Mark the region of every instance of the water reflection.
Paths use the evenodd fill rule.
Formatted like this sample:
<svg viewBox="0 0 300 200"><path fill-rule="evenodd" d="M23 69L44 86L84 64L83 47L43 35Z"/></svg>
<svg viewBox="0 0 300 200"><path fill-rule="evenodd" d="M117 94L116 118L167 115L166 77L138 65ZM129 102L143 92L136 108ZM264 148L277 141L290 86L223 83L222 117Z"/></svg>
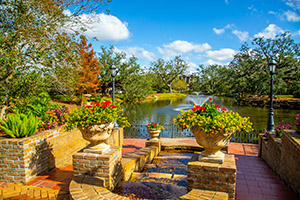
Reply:
<svg viewBox="0 0 300 200"><path fill-rule="evenodd" d="M173 118L177 117L181 110L187 110L193 107L194 103L198 105L203 103L208 100L209 96L205 95L188 95L185 99L177 100L167 100L154 102L150 102L139 104L127 104L124 106L125 114L129 119L132 124L147 124L151 122L158 122L162 124L172 124ZM241 116L250 117L250 119L254 124L254 129L258 131L262 131L266 129L267 125L268 113L268 108L255 107L247 106L239 106L234 104L234 99L226 97L219 97L211 96L214 100L214 103L233 111L238 112ZM300 112L300 110L274 109L274 114L275 128L280 120L284 120L285 123L289 123L294 124L294 114Z"/></svg>

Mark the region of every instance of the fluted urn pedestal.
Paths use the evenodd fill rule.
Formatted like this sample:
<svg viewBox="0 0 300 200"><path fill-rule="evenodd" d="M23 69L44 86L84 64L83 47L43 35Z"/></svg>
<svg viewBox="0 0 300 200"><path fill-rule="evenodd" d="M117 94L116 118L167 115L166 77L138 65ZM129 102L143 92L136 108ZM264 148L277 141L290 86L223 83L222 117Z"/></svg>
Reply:
<svg viewBox="0 0 300 200"><path fill-rule="evenodd" d="M147 129L147 131L151 138L150 141L158 141L158 138L160 134L161 130L162 129Z"/></svg>
<svg viewBox="0 0 300 200"><path fill-rule="evenodd" d="M236 131L227 131L221 130L217 132L206 133L198 126L193 126L195 127L191 127L191 131L194 135L198 144L204 148L204 151L202 151L198 158L199 161L215 163L220 163L221 165L224 161L224 153L220 150L225 147L229 144L230 140L235 132Z"/></svg>
<svg viewBox="0 0 300 200"><path fill-rule="evenodd" d="M109 138L114 128L114 124L112 121L111 123L103 124L96 124L92 125L87 128L83 130L81 130L82 135L84 139L90 142L90 143L83 151L89 153L87 152L93 153L97 153L101 154L105 152L109 149L110 149L110 145L106 144L107 139Z"/></svg>

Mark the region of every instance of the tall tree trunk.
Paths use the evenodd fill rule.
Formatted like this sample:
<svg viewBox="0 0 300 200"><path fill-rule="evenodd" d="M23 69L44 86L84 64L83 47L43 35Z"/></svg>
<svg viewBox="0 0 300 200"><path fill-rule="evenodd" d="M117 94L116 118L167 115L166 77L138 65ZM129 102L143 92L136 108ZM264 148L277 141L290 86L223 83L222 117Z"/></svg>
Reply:
<svg viewBox="0 0 300 200"><path fill-rule="evenodd" d="M169 91L169 93L173 93L171 84L168 85Z"/></svg>

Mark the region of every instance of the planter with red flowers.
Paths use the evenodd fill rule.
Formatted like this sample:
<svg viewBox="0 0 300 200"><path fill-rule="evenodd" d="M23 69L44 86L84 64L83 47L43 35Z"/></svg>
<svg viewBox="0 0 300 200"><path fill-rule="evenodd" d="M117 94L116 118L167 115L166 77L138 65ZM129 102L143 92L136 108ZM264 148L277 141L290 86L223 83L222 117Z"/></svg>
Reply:
<svg viewBox="0 0 300 200"><path fill-rule="evenodd" d="M150 140L153 141L158 141L158 138L162 129L163 131L164 129L165 128L161 125L157 123L152 122L148 124L147 127L147 131L151 138Z"/></svg>
<svg viewBox="0 0 300 200"><path fill-rule="evenodd" d="M74 128L78 128L81 132L84 139L90 142L90 145L84 150L85 152L102 153L109 149L111 147L105 143L110 136L115 126L114 121L117 121L120 127L126 127L131 126L127 119L121 114L122 110L120 106L113 105L111 101L106 101L104 102L95 102L91 103L91 105L79 108L70 113L66 118L66 127L65 125L66 130L70 130Z"/></svg>
<svg viewBox="0 0 300 200"><path fill-rule="evenodd" d="M250 118L242 117L237 113L230 111L228 112L226 108L222 108L217 104L213 104L211 97L208 103L204 103L201 107L200 105L196 105L191 109L185 112L181 110L181 115L174 119L174 123L181 129L190 129L194 135L198 144L204 148L204 151L200 154L199 160L211 162L224 163L224 153L220 151L220 150L228 145L230 140L236 131L241 131L250 132L252 129L252 123L248 120Z"/></svg>

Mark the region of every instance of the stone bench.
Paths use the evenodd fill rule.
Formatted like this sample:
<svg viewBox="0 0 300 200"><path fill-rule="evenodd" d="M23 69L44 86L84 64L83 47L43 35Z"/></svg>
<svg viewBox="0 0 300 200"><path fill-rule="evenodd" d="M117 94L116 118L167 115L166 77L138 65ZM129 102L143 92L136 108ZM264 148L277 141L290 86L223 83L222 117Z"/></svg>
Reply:
<svg viewBox="0 0 300 200"><path fill-rule="evenodd" d="M113 193L104 187L103 186L103 180L99 178L86 175L82 175L76 177L71 181L69 189L70 189L70 194L73 199L80 200L97 200L101 199L105 200L128 200L131 198L127 197L118 195L114 193ZM228 194L223 192L210 191L206 190L196 189L192 189L190 192L176 199L183 200L201 200L208 199L223 200L227 200L228 198Z"/></svg>

